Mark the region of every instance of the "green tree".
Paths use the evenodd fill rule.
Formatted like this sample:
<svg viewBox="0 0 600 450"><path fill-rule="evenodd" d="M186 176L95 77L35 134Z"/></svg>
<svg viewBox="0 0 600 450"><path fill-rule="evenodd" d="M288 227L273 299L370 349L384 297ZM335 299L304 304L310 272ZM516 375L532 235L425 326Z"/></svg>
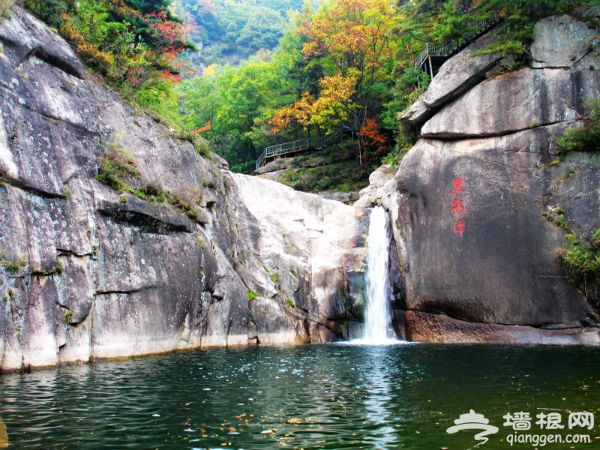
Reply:
<svg viewBox="0 0 600 450"><path fill-rule="evenodd" d="M270 8L261 6L250 9L245 22L239 31L239 35L235 41L236 46L244 53L250 55L255 53L261 49L274 49L278 44L279 40L283 35L283 31L286 25L286 20L277 12Z"/></svg>
<svg viewBox="0 0 600 450"><path fill-rule="evenodd" d="M287 60L276 56L273 61L268 62L257 60L251 60L238 67L211 65L205 71L204 76L184 82L181 88L184 113L186 124L191 129L200 129L210 122L210 129L202 134L212 143L217 152L228 160L234 169L239 169L254 163L264 147L273 143L273 136L267 121L275 109L281 107L284 101L289 101L290 97L284 93L290 90L288 73Z"/></svg>
<svg viewBox="0 0 600 450"><path fill-rule="evenodd" d="M154 13L152 12L168 11L169 7L173 0L125 0L125 4L126 3L133 8L145 14Z"/></svg>
<svg viewBox="0 0 600 450"><path fill-rule="evenodd" d="M389 0L338 0L323 5L312 20L305 21L299 28L299 33L303 38L302 52L307 62L305 71L315 70L320 73L317 89L304 91L292 106L285 107L276 113L271 121L276 131L286 128L291 123L295 122L308 128L312 126L327 135L346 131L356 140L359 162L365 158L365 149L362 130L369 118L376 119L383 110L383 105L391 100L392 75L394 66L393 57L395 45L391 35L396 13Z"/></svg>
<svg viewBox="0 0 600 450"><path fill-rule="evenodd" d="M299 10L302 6L300 0L175 0L176 11L191 25L192 33L192 39L201 46L201 51L188 57L199 67L209 65L215 62L221 64L238 64L256 53L270 53L277 47L279 39L283 36L289 24L289 18L293 11Z"/></svg>
<svg viewBox="0 0 600 450"><path fill-rule="evenodd" d="M49 25L53 27L58 28L62 22L62 16L68 11L69 7L66 0L25 0L25 4L32 12L43 20Z"/></svg>

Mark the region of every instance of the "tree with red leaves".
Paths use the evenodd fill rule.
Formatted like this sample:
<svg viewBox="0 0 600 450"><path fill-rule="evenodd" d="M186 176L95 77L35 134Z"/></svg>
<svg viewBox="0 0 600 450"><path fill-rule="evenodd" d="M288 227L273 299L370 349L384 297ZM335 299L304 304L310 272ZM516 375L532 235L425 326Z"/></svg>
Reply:
<svg viewBox="0 0 600 450"><path fill-rule="evenodd" d="M318 67L322 75L318 83L318 95L305 91L295 104L277 111L271 120L275 132L279 132L292 123L305 127L315 127L319 133L330 135L341 132L350 134L356 141L359 161L363 161L365 141L380 148L383 144L374 120L368 118L378 115L378 109L391 95L390 76L393 69L394 42L391 38L391 30L394 23L395 11L390 0L338 0L333 3L325 3L313 18L304 22L298 32L304 40L302 52L306 62L306 71Z"/></svg>

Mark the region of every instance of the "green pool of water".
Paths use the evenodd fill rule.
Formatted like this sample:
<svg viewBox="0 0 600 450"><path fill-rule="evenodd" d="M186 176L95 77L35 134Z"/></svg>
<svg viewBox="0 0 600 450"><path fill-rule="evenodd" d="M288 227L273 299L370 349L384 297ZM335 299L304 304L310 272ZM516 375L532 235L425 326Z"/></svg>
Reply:
<svg viewBox="0 0 600 450"><path fill-rule="evenodd" d="M503 449L514 448L585 449L600 448L600 386L600 350L591 348L418 345L364 346L342 345L318 345L289 348L256 348L201 351L120 362L103 363L22 374L7 374L0 376L0 416L6 426L11 449L193 449L232 448L241 449L311 448L420 449ZM487 436L487 443L474 438L481 430L467 429L450 434L445 431L470 410L483 415L498 431ZM564 427L550 431L544 423L551 412L554 423ZM589 442L568 443L564 440L584 440L587 435ZM547 442L550 434L563 443ZM519 439L537 439L537 442L519 443ZM528 424L529 430L514 429Z"/></svg>

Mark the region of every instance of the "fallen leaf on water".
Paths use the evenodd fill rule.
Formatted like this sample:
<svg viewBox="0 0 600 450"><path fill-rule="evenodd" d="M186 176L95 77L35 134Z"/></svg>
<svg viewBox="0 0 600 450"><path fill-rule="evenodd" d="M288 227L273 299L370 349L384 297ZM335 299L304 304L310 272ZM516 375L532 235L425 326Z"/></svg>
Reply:
<svg viewBox="0 0 600 450"><path fill-rule="evenodd" d="M0 448L9 448L9 439L6 426L1 417L0 419Z"/></svg>

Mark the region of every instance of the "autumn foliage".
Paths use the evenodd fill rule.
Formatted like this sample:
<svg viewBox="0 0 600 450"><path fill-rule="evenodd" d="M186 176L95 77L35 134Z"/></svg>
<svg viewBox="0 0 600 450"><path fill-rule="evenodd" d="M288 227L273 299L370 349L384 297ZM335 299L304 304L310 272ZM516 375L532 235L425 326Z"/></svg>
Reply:
<svg viewBox="0 0 600 450"><path fill-rule="evenodd" d="M393 11L391 4L388 0L337 0L331 10L302 25L298 31L308 40L303 47L303 52L306 57L328 57L345 76L348 72L364 73L369 68L372 74L374 69L382 66L386 58L390 58L392 48L388 45L390 37L389 33L392 25Z"/></svg>
<svg viewBox="0 0 600 450"><path fill-rule="evenodd" d="M204 126L200 127L194 129L193 132L198 135L202 135L201 134L211 130L212 126L212 125L211 121L208 121Z"/></svg>
<svg viewBox="0 0 600 450"><path fill-rule="evenodd" d="M338 0L333 3L326 3L312 19L304 21L298 28L298 33L303 41L302 52L306 70L317 69L322 73L316 88L317 94L303 91L293 105L285 107L276 112L270 121L274 132L279 133L292 124L308 128L315 128L317 132L327 135L346 132L356 138L358 157L362 161L365 143L379 148L383 145L377 132L374 119L368 119L368 115L376 115L384 102L390 98L390 89L381 86L390 82L393 65L394 43L391 34L395 13L390 0Z"/></svg>
<svg viewBox="0 0 600 450"><path fill-rule="evenodd" d="M305 127L316 126L321 130L328 132L334 130L347 119L348 115L355 106L352 100L355 90L355 78L338 75L323 77L319 82L321 92L318 98L313 97L310 93L304 92L299 100L292 106L284 108L276 112L270 122L273 126L275 132L280 132L293 121Z"/></svg>
<svg viewBox="0 0 600 450"><path fill-rule="evenodd" d="M60 33L71 43L87 65L104 76L108 82L118 87L125 84L137 88L158 76L166 79L177 80L182 68L176 57L190 46L186 38L189 29L166 9L170 1L138 2L134 0L79 0L75 2L64 0L24 0L26 5L35 13L59 29Z"/></svg>
<svg viewBox="0 0 600 450"><path fill-rule="evenodd" d="M364 147L369 150L373 150L377 152L381 152L387 148L387 137L379 127L375 119L370 118L366 118L365 122L359 134L361 140L362 138Z"/></svg>

